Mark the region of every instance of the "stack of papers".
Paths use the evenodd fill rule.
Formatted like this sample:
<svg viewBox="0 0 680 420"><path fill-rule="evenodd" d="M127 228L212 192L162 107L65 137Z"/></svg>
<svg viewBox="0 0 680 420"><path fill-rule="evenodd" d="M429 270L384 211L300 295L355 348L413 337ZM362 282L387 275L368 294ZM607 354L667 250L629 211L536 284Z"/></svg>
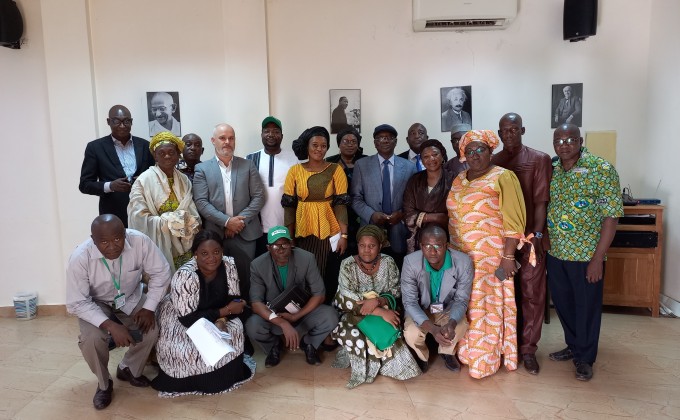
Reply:
<svg viewBox="0 0 680 420"><path fill-rule="evenodd" d="M205 318L199 318L186 332L196 347L204 362L209 366L214 366L227 354L236 350L227 342L232 339L230 334L222 331L216 326Z"/></svg>

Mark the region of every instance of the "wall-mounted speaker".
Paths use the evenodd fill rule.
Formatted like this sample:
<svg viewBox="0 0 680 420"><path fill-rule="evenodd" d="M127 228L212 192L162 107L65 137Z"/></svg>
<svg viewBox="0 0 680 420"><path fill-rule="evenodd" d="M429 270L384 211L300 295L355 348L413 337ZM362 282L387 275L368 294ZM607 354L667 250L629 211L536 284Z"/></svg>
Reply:
<svg viewBox="0 0 680 420"><path fill-rule="evenodd" d="M19 49L21 44L21 39L24 27L22 16L14 0L0 0L0 46L2 46L14 49Z"/></svg>
<svg viewBox="0 0 680 420"><path fill-rule="evenodd" d="M563 39L573 42L584 40L588 37L596 34L597 20L597 10L598 0L564 0L563 27Z"/></svg>

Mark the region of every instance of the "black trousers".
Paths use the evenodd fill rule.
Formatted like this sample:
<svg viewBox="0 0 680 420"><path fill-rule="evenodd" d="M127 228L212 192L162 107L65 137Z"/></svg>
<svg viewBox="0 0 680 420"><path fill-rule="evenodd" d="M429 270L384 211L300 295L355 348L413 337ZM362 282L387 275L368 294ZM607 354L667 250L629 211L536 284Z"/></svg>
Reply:
<svg viewBox="0 0 680 420"><path fill-rule="evenodd" d="M548 282L553 303L564 331L565 341L574 354L574 362L582 361L592 365L596 359L598 348L601 321L603 298L603 280L593 283L589 283L586 278L586 272L589 262L577 262L558 259L547 254L546 259Z"/></svg>

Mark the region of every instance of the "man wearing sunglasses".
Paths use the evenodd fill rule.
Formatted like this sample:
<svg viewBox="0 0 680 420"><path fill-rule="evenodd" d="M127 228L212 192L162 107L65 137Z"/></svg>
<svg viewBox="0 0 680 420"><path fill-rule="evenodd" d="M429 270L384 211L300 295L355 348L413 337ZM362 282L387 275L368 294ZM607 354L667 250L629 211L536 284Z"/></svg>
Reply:
<svg viewBox="0 0 680 420"><path fill-rule="evenodd" d="M137 176L155 164L154 158L151 154L148 141L131 135L132 119L130 112L124 105L114 105L109 111L107 122L111 130L111 134L88 143L85 150L79 185L79 189L83 194L99 195L99 214L113 214L119 217L127 228L127 208L129 201L129 194L132 184Z"/></svg>
<svg viewBox="0 0 680 420"><path fill-rule="evenodd" d="M439 225L428 225L421 231L420 250L405 256L401 277L401 286L403 306L406 313L404 325L404 338L410 348L414 351L418 364L424 373L429 367L429 351L426 341L427 334L431 334L438 344L438 352L444 361L445 366L452 371L460 371L460 366L455 353L457 343L463 336L467 328L466 313L470 296L474 271L471 259L464 253L447 248L447 234Z"/></svg>
<svg viewBox="0 0 680 420"><path fill-rule="evenodd" d="M553 361L572 360L576 368L575 375L577 380L588 381L594 376L592 366L596 359L598 347L603 299L603 281L605 255L614 237L618 218L623 216L623 206L619 178L616 170L609 162L588 152L583 143L579 128L572 124L562 124L553 133L553 147L559 159L555 162L550 188L550 201L548 208L547 223L551 246L546 258L548 283L555 308L563 328L567 347L548 356Z"/></svg>

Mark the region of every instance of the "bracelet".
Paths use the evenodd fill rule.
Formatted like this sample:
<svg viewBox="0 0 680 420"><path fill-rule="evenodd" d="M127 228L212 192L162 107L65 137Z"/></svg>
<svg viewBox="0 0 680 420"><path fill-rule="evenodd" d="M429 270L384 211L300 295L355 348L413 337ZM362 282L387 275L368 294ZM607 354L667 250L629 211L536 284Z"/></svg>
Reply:
<svg viewBox="0 0 680 420"><path fill-rule="evenodd" d="M425 212L420 212L416 221L416 225L419 229L420 228L424 219L426 215L426 213Z"/></svg>
<svg viewBox="0 0 680 420"><path fill-rule="evenodd" d="M502 258L504 259L511 260L515 260L514 254L513 256L503 255Z"/></svg>
<svg viewBox="0 0 680 420"><path fill-rule="evenodd" d="M340 238L347 239L348 239L348 235L346 233L342 233L340 236L342 237Z"/></svg>

